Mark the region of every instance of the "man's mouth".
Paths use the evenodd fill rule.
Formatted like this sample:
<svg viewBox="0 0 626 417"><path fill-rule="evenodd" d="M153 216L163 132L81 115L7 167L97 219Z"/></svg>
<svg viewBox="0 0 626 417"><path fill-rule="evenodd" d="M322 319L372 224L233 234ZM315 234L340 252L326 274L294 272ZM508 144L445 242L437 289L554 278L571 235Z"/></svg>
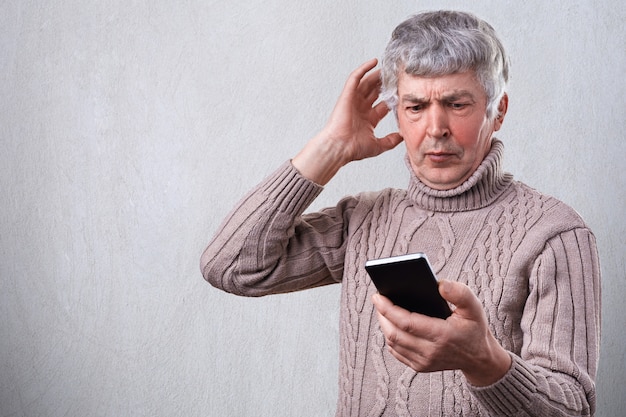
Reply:
<svg viewBox="0 0 626 417"><path fill-rule="evenodd" d="M453 153L445 152L428 152L425 156L433 162L444 162L453 157L454 155Z"/></svg>

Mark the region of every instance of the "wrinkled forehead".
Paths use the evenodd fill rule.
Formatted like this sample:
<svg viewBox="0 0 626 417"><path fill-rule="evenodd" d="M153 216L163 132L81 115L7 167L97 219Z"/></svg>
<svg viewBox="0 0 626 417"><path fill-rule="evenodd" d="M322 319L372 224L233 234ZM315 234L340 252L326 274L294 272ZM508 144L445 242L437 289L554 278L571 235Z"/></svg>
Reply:
<svg viewBox="0 0 626 417"><path fill-rule="evenodd" d="M477 77L475 72L470 70L465 72L448 74L423 76L410 74L402 70L398 75L397 93L400 100L408 99L413 100L444 99L449 100L463 97L477 102L487 100L487 95Z"/></svg>

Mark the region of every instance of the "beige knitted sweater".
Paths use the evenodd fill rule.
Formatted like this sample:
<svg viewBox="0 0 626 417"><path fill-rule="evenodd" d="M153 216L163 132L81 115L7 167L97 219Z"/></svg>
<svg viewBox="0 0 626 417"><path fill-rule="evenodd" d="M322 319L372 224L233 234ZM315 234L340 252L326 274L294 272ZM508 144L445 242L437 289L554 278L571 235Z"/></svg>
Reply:
<svg viewBox="0 0 626 417"><path fill-rule="evenodd" d="M286 163L249 193L228 216L202 256L202 274L212 285L235 294L254 296L298 290L341 282L339 397L336 416L532 416L593 415L595 408L595 383L600 341L600 272L594 236L575 211L553 198L541 194L504 173L501 167L503 144L495 139L490 153L472 177L456 189L445 191L430 190L412 174L407 190L389 189L345 198L334 207L313 214L302 214L322 189L299 174L290 163ZM375 290L362 266L369 259L419 251L426 252L439 278L462 281L474 291L484 306L492 333L513 358L511 370L497 383L481 388L470 386L460 371L416 373L389 355L370 300Z"/></svg>

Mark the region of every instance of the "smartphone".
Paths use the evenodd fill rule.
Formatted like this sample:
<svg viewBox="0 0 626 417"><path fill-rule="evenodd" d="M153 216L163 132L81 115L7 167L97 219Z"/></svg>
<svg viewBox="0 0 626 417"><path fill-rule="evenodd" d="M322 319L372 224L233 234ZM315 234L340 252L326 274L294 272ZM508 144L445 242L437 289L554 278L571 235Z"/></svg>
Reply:
<svg viewBox="0 0 626 417"><path fill-rule="evenodd" d="M388 298L395 304L410 311L444 319L451 315L451 311L449 305L441 296L438 290L438 282L427 258L424 253L409 254L372 260L368 260L365 265L366 270L380 293Z"/></svg>

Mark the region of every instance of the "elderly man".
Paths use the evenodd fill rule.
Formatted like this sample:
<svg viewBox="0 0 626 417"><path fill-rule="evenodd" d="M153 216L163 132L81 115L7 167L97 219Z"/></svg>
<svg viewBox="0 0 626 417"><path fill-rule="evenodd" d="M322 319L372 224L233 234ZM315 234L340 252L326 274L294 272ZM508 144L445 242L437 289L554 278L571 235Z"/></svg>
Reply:
<svg viewBox="0 0 626 417"><path fill-rule="evenodd" d="M338 416L458 416L515 415L521 416L592 415L595 409L595 380L599 350L600 274L594 234L571 208L518 182L502 170L503 143L492 136L502 125L507 109L508 60L493 27L469 13L441 11L417 14L396 27L378 71L376 59L363 64L350 75L326 126L292 160L288 161L247 195L227 218L202 256L201 266L204 277L214 286L239 295L253 296L294 291L335 283L342 283ZM426 252L440 278L439 292L453 307L453 314L445 320L406 311L377 293L364 268L366 260L414 252ZM407 190L389 189L343 198L336 206L316 213L302 214L336 172L350 161L373 157L403 142L406 147L406 162L411 176ZM373 129L390 110L395 114L399 131L377 139Z"/></svg>

